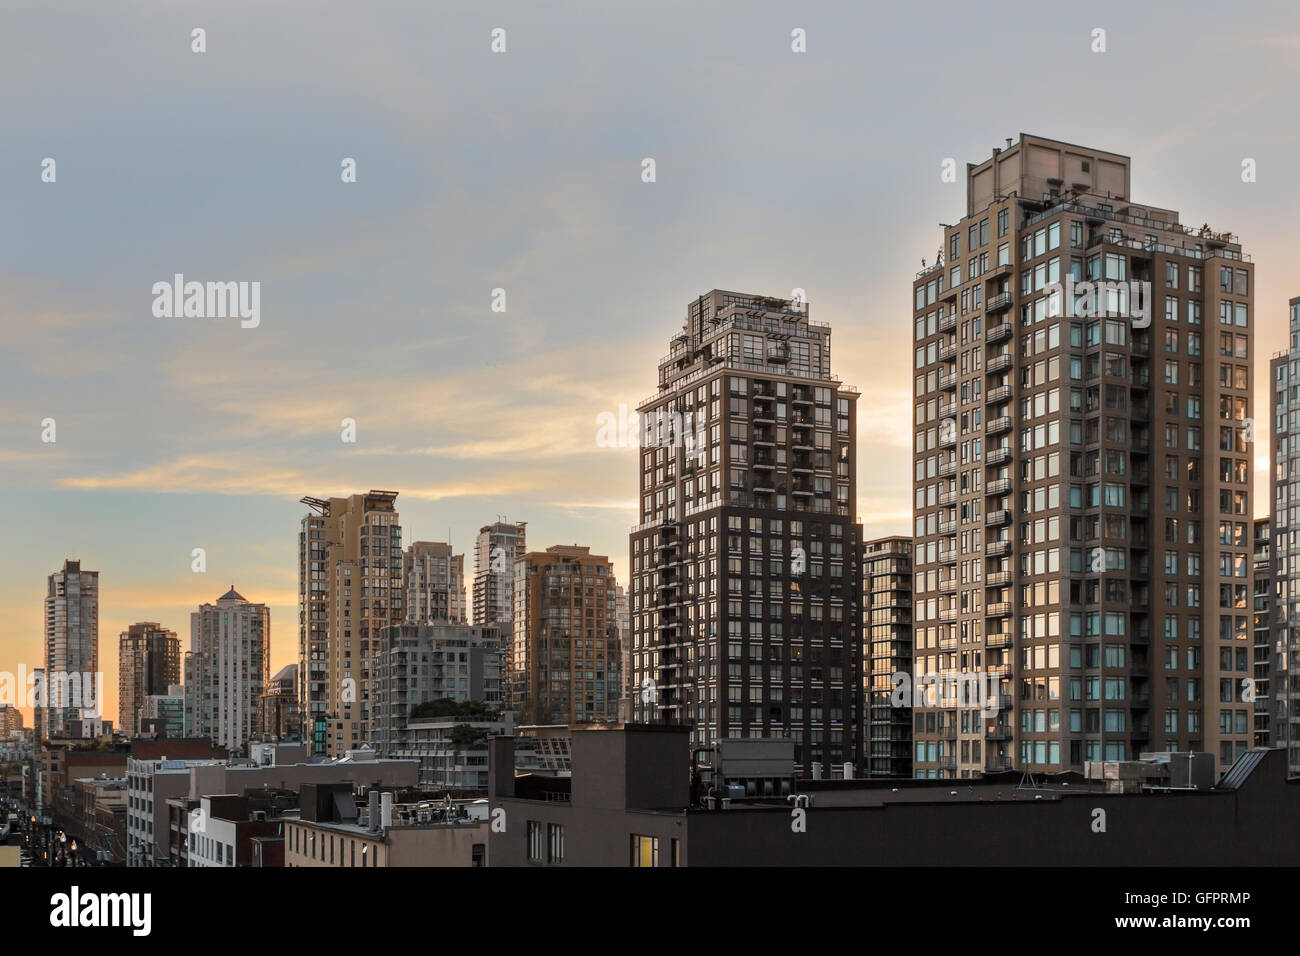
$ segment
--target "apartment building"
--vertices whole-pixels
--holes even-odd
[[[407,720],[396,747],[384,756],[419,760],[419,786],[428,790],[486,791],[488,783],[488,741],[491,736],[514,733],[512,711],[494,715],[484,711],[477,716],[464,714],[451,717],[412,718]]]
[[[313,754],[337,756],[370,740],[371,670],[382,628],[401,623],[404,618],[402,582],[403,561],[401,521],[394,505],[398,492],[373,490],[345,498],[301,498],[312,511],[302,518],[299,536],[299,694],[306,739]]]
[[[406,622],[416,624],[443,621],[467,623],[466,591],[464,573],[464,554],[454,554],[449,542],[413,542],[403,553],[403,582],[405,617]]]
[[[8,704],[0,704],[0,740],[6,740],[15,733],[23,730],[23,719],[21,711],[15,706]]]
[[[190,650],[185,654],[185,733],[193,737],[204,737],[233,752],[240,750],[261,733],[260,700],[270,681],[270,610],[265,604],[248,602],[233,586],[215,602],[202,605],[191,616]]]
[[[620,650],[620,666],[619,719],[623,720],[630,719],[632,691],[631,630],[630,608],[627,591],[622,584],[616,585],[615,614]]]
[[[865,542],[863,546],[862,579],[864,722],[862,733],[866,774],[871,776],[912,777],[912,698],[902,675],[912,676],[912,542],[911,538],[894,536]]]
[[[514,572],[513,640],[510,655],[510,707],[527,723],[590,723],[617,719],[622,682],[617,613],[617,586],[608,557],[591,554],[590,547],[559,545],[520,556]]]
[[[860,763],[861,639],[860,527],[855,522],[856,391],[832,375],[829,325],[811,320],[804,301],[714,289],[688,303],[685,323],[659,364],[659,391],[639,404],[641,436],[638,467],[640,522],[630,532],[633,719],[642,722],[693,723],[692,745],[705,748],[729,737],[791,737],[799,765]]]
[[[422,705],[444,702],[463,705],[474,702],[495,713],[504,705],[503,650],[497,628],[445,623],[401,624],[381,629],[380,650],[374,661],[372,735],[378,752],[392,756],[409,743],[407,727],[413,711]]]
[[[98,664],[99,571],[82,570],[80,560],[65,560],[61,570],[51,573],[47,579],[47,594],[44,600],[44,666],[38,691],[39,719],[36,725],[37,738],[61,737],[66,731],[68,720],[99,716],[99,693],[102,677]]]
[[[959,778],[1002,768],[1050,771],[1081,768],[1085,761],[1130,759],[1145,751],[1210,750],[1224,770],[1252,744],[1252,707],[1236,690],[1252,672],[1251,607],[1253,265],[1233,235],[1183,226],[1176,211],[1137,203],[1131,197],[1129,157],[1023,134],[968,171],[965,215],[942,230],[940,258],[913,281],[915,337],[914,398],[915,668],[953,678],[925,690],[926,705],[914,711],[915,775]]]
[[[526,522],[510,523],[502,520],[482,527],[476,540],[474,553],[475,575],[473,587],[473,624],[480,626],[497,626],[504,636],[513,632],[511,623],[514,597],[514,575],[516,560],[526,552]]]
[[[177,634],[155,622],[141,622],[129,626],[119,637],[119,705],[118,730],[129,737],[139,733],[139,720],[147,696],[166,694],[170,686],[181,681],[181,661],[180,642]]]
[[[225,766],[229,761],[223,749],[215,746],[208,739],[188,738],[147,743],[140,741],[133,742],[131,754],[125,756],[127,788],[126,856],[128,867],[163,865],[169,856],[168,801],[190,796],[190,768],[205,766]]]
[[[1263,517],[1254,519],[1254,546],[1252,580],[1252,683],[1247,698],[1253,694],[1253,747],[1270,747],[1270,674],[1272,658],[1272,631],[1273,577],[1271,518]]]
[[[1274,355],[1270,362],[1270,385],[1271,458],[1270,481],[1272,560],[1271,638],[1268,661],[1270,745],[1287,749],[1290,774],[1300,774],[1300,655],[1300,526],[1300,296],[1289,300],[1289,348]]]

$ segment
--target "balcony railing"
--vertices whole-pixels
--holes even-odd
[[[1000,342],[1011,337],[1013,332],[1012,324],[1008,322],[1004,322],[990,328],[986,333],[986,342],[989,344]]]
[[[1009,292],[1004,292],[994,297],[986,302],[985,311],[990,314],[998,312],[1008,308],[1012,305],[1012,294]],[[1010,326],[1008,325],[1003,327],[1010,333]]]

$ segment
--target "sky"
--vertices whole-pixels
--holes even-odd
[[[1267,506],[1267,356],[1286,347],[1286,303],[1300,288],[1286,273],[1300,257],[1296,103],[1300,89],[1300,14],[1291,3],[996,3],[554,2],[61,2],[4,0],[0,58],[0,488],[9,507],[0,529],[0,672],[40,666],[45,577],[70,557],[101,573],[100,646],[108,718],[116,720],[117,637],[133,621],[160,621],[189,643],[188,613],[230,587],[272,608],[272,671],[296,660],[296,539],[303,498],[395,489],[407,540],[450,540],[461,551],[497,516],[527,521],[529,549],[579,542],[611,558],[626,581],[628,527],[636,521],[636,451],[597,444],[597,417],[633,408],[656,389],[657,367],[692,298],[715,287],[783,296],[805,288],[812,318],[831,323],[835,374],[860,389],[858,509],[868,537],[910,532],[911,279],[965,208],[964,184],[941,182],[942,162],[979,163],[1007,138],[1027,132],[1131,155],[1134,200],[1181,211],[1184,223],[1237,233],[1256,264],[1257,512]],[[179,273],[194,281],[260,282],[260,324],[244,329],[238,318],[156,317],[152,288]],[[356,420],[356,442],[341,441],[342,419]],[[1242,159],[1255,159],[1257,181],[1242,182]],[[193,548],[206,550],[206,572],[192,571]],[[355,160],[356,182],[342,182],[343,160]],[[206,52],[192,51],[194,28],[205,30]],[[643,159],[655,159],[655,182],[642,181]],[[793,30],[804,30],[807,52],[792,51]],[[505,30],[505,53],[491,50],[495,28]],[[494,289],[505,289],[505,312],[492,311]]]

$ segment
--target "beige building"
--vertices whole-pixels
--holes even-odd
[[[383,627],[401,623],[404,617],[402,583],[403,560],[400,519],[394,505],[398,492],[374,490],[345,498],[301,499],[312,511],[302,519],[299,540],[299,693],[307,743],[311,753],[338,756],[370,740],[371,669]]]
[[[530,723],[587,723],[617,719],[621,686],[621,668],[617,616],[617,586],[609,558],[592,554],[587,546],[552,546],[545,551],[523,554],[515,565],[514,581],[513,642],[510,657],[510,707],[521,714],[520,719]]]
[[[1252,464],[1253,266],[1233,235],[1183,226],[1178,212],[1133,201],[1128,156],[1022,134],[967,171],[966,214],[942,231],[941,259],[914,278],[914,675],[940,679],[914,713],[914,774],[921,777],[965,777],[992,770],[1081,771],[1085,761],[1131,760],[1147,750],[1210,750],[1223,769],[1251,744],[1251,705],[1233,690],[1251,671]]]
[[[350,868],[369,867],[467,867],[487,865],[487,822],[471,821],[449,824],[404,824],[373,832],[368,828],[352,823],[321,823],[310,821],[285,821],[285,866]]]

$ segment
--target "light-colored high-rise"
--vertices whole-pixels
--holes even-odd
[[[450,543],[417,541],[412,543],[403,554],[403,583],[405,622],[415,624],[434,622],[467,623],[466,591],[464,573],[464,554],[455,554]]]
[[[45,649],[43,726],[36,727],[38,736],[55,737],[64,734],[68,720],[98,717],[101,703],[98,697],[103,680],[98,665],[99,572],[82,570],[79,560],[65,560],[62,569],[48,576],[44,612]]]
[[[191,616],[190,650],[185,656],[185,723],[187,736],[205,737],[232,752],[239,750],[260,733],[260,700],[269,682],[270,646],[270,613],[266,605],[250,603],[232,587],[213,604],[203,604]]]
[[[404,621],[402,582],[403,558],[400,519],[395,507],[396,491],[373,490],[345,498],[302,498],[312,511],[302,518],[299,536],[299,683],[306,742],[310,753],[340,757],[368,742],[373,658],[379,652],[381,628]]]
[[[181,663],[180,642],[176,632],[163,628],[158,622],[141,622],[129,626],[119,637],[119,702],[118,731],[130,737],[137,734],[146,696],[165,695],[171,685],[179,684],[181,679]]]
[[[962,777],[994,770],[1079,771],[1087,761],[1135,759],[1146,751],[1209,751],[1224,770],[1252,744],[1252,704],[1240,694],[1251,664],[1253,265],[1233,235],[1183,226],[1177,212],[1132,200],[1128,156],[1024,134],[967,171],[965,211],[940,236],[942,259],[914,277],[914,655],[916,676],[938,675],[945,680],[914,713],[914,774],[923,777]]]
[[[1290,775],[1300,775],[1300,296],[1289,301],[1289,347],[1273,356],[1270,363],[1271,447],[1272,466],[1270,470],[1272,587],[1271,592],[1271,645],[1269,649],[1267,695],[1269,744],[1287,749]]]
[[[481,528],[475,544],[475,576],[473,586],[473,623],[480,626],[496,626],[504,636],[512,632],[511,626],[515,562],[526,552],[526,522],[513,523],[499,521]]]

